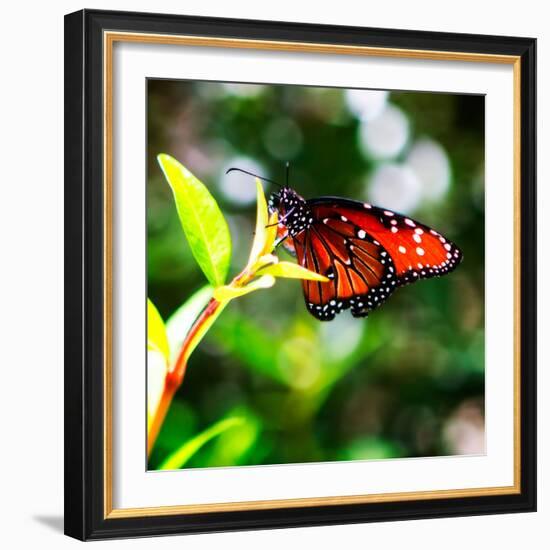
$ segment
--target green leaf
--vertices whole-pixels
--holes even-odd
[[[166,332],[172,354],[172,361],[178,353],[182,344],[192,325],[212,296],[213,290],[211,286],[207,285],[197,291],[182,304],[168,319],[166,323]]]
[[[154,419],[159,407],[165,387],[167,371],[169,366],[165,358],[160,352],[148,350],[147,357],[147,367],[146,371],[147,379],[147,428],[149,434]]]
[[[307,269],[297,264],[290,262],[283,261],[268,266],[259,270],[258,274],[267,275],[284,278],[304,279],[323,282],[330,281],[327,277]]]
[[[245,295],[256,290],[270,288],[275,284],[275,278],[270,275],[266,275],[254,280],[244,287],[225,286],[219,287],[214,290],[214,297],[217,301],[222,302],[228,301],[234,298]]]
[[[220,286],[224,284],[229,269],[231,254],[231,240],[228,225],[216,201],[202,182],[171,156],[165,154],[161,154],[156,157],[173,192],[177,210],[181,224],[195,258],[210,283],[214,286]]]
[[[232,417],[221,420],[187,441],[166,459],[159,467],[160,470],[170,470],[182,468],[192,457],[196,453],[207,443],[212,439],[227,430],[243,423],[245,419],[237,417]]]
[[[167,337],[165,325],[157,309],[151,300],[148,297],[147,302],[147,347],[149,350],[159,352],[164,356],[166,363],[168,363],[170,359],[170,349]]]
[[[243,406],[239,406],[232,410],[229,416],[243,418],[243,423],[235,426],[223,432],[212,443],[206,456],[201,457],[201,466],[210,466],[214,467],[242,465],[249,463],[248,459],[256,444],[260,435],[262,426],[261,420],[249,409]]]
[[[249,265],[254,262],[262,253],[266,247],[268,235],[268,227],[269,222],[268,217],[268,209],[264,193],[263,187],[259,179],[256,178],[257,194],[257,212],[255,232],[253,243],[248,262]]]

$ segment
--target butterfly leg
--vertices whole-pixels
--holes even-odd
[[[285,236],[276,241],[274,248],[278,248],[288,237],[289,235],[288,232]]]

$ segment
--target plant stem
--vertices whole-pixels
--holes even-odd
[[[176,392],[182,383],[185,375],[188,360],[192,352],[224,308],[227,302],[220,302],[212,298],[192,325],[182,344],[176,360],[167,373],[165,379],[163,392],[159,403],[150,426],[147,441],[147,452],[149,456],[159,433],[173,398]]]

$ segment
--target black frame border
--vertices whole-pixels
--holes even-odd
[[[306,526],[536,511],[536,116],[536,39],[525,38],[247,20],[111,11],[83,10],[65,16],[65,405],[65,534],[82,540]],[[521,78],[520,240],[521,258],[520,275],[521,385],[520,389],[521,467],[521,492],[517,494],[375,503],[337,505],[127,518],[104,518],[104,475],[103,296],[103,236],[103,34],[105,30],[160,34],[191,35],[222,38],[233,38],[505,55],[520,56]]]

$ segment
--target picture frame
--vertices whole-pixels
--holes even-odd
[[[523,38],[348,27],[157,14],[84,10],[65,16],[65,534],[83,540],[271,528],[536,511],[536,190],[536,40]],[[266,52],[273,56],[332,56],[338,60],[367,58],[416,61],[434,64],[435,69],[445,64],[480,65],[480,72],[492,67],[507,67],[511,72],[513,112],[506,113],[513,125],[511,182],[513,188],[512,207],[500,214],[510,225],[513,242],[507,242],[514,261],[503,268],[513,282],[513,292],[502,299],[510,302],[514,317],[509,327],[514,352],[508,356],[513,372],[513,390],[506,398],[513,414],[511,463],[513,482],[506,485],[351,494],[185,504],[161,505],[146,493],[140,496],[147,505],[121,508],[114,505],[113,495],[119,481],[113,467],[113,411],[118,405],[112,377],[116,368],[114,335],[117,300],[112,268],[121,255],[113,238],[117,210],[115,182],[119,161],[112,130],[117,114],[114,88],[122,86],[121,68],[112,62],[117,44],[135,44],[144,49],[161,44],[175,48],[198,47],[223,51]],[[217,470],[219,476],[235,476],[236,469]],[[508,156],[509,151],[496,149],[490,154]],[[322,494],[322,476],[317,477]],[[493,300],[487,307],[499,306]]]

